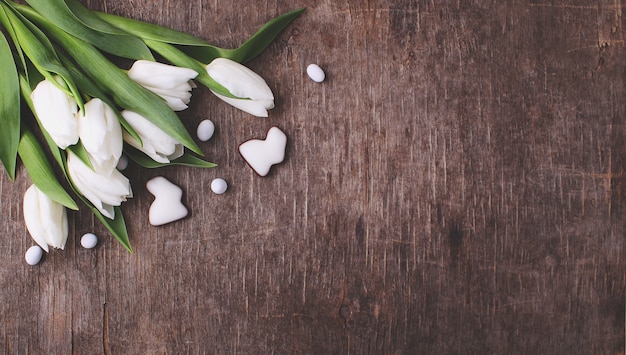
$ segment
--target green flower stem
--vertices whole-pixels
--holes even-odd
[[[150,40],[184,46],[211,47],[215,52],[216,57],[228,57],[233,50],[216,47],[199,38],[189,34],[161,26],[108,13],[96,12],[97,16],[118,28],[123,30],[144,40]]]

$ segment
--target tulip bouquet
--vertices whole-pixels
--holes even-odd
[[[26,0],[27,5],[0,0],[0,159],[9,177],[14,180],[19,157],[33,183],[24,196],[24,216],[27,228],[34,240],[47,252],[49,247],[63,248],[68,236],[67,209],[78,210],[74,196],[81,200],[125,248],[132,252],[120,205],[133,195],[130,183],[118,167],[123,154],[141,166],[151,168],[173,164],[208,168],[216,165],[201,158],[202,153],[175,112],[187,109],[195,83],[200,83],[222,100],[252,115],[264,117],[274,104],[273,94],[263,79],[242,64],[253,59],[265,49],[284,28],[302,12],[303,8],[279,16],[267,23],[237,49],[219,48],[191,35],[153,24],[89,10],[77,0]],[[117,65],[115,58],[133,61],[132,66],[127,70]],[[32,115],[20,108],[24,102]]]

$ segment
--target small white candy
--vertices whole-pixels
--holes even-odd
[[[263,176],[267,175],[272,165],[278,164],[284,160],[287,139],[286,135],[277,127],[271,127],[268,132],[265,140],[253,139],[242,143],[239,147],[240,154],[248,164],[258,175]]]
[[[214,123],[210,120],[206,119],[206,120],[201,121],[197,128],[197,136],[199,140],[203,141],[207,141],[213,136],[215,129]]]
[[[165,224],[184,218],[188,213],[188,211],[181,201],[183,190],[162,176],[158,176],[146,182],[146,186],[149,192],[155,196],[155,199],[151,205],[149,211],[149,220],[150,224],[157,226]]]
[[[316,64],[310,64],[307,68],[306,70],[309,77],[314,81],[319,83],[325,80],[325,74],[323,70]]]
[[[92,249],[96,246],[98,242],[98,238],[95,234],[91,233],[85,233],[81,238],[81,244],[84,248],[88,249]]]
[[[224,179],[220,178],[217,178],[211,181],[211,190],[216,194],[222,194],[226,192],[227,188],[227,183]]]
[[[128,165],[128,159],[126,155],[121,155],[117,165],[117,169],[121,171],[126,169]]]
[[[32,246],[27,250],[25,254],[25,259],[28,265],[34,265],[38,264],[41,260],[43,255],[43,250],[37,245],[33,245],[35,246]]]

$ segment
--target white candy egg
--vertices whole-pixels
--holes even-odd
[[[121,155],[119,160],[118,161],[116,168],[121,171],[125,170],[128,166],[128,159],[126,155]]]
[[[28,265],[34,265],[38,264],[41,260],[43,256],[43,252],[42,248],[37,245],[33,245],[35,246],[32,246],[27,250],[25,254],[25,259]]]
[[[98,238],[95,234],[91,233],[85,233],[81,238],[81,244],[84,248],[88,249],[92,249],[96,246],[98,242]]]
[[[207,141],[213,136],[215,129],[214,123],[210,120],[206,119],[206,120],[201,121],[197,128],[197,136],[199,140],[203,141]]]
[[[226,181],[224,179],[220,178],[215,178],[211,183],[211,190],[216,194],[222,194],[226,192],[228,186]]]
[[[325,77],[325,74],[323,70],[316,64],[311,64],[307,67],[306,71],[309,77],[314,81],[319,83],[324,81]]]

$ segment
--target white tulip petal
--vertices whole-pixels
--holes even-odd
[[[115,217],[115,211],[113,206],[108,204],[102,203],[99,208],[99,211],[106,217],[110,219],[114,219]]]
[[[73,169],[77,174],[78,179],[84,184],[89,186],[89,191],[95,195],[103,203],[114,205],[118,205],[132,195],[128,179],[122,175],[119,171],[114,171],[109,175],[99,174],[98,169],[92,170],[78,159],[74,159]]]
[[[122,112],[122,115],[133,128],[140,136],[143,139],[144,136],[151,139],[158,141],[172,142],[172,144],[178,143],[175,139],[171,137],[149,120],[134,112],[126,110]]]
[[[192,69],[173,66],[161,63],[143,60],[137,60],[127,73],[130,78],[144,87],[165,99],[167,104],[175,111],[181,111],[187,108],[191,95],[190,91],[196,86],[190,81],[199,74]],[[169,98],[178,98],[179,100],[167,99]],[[179,104],[181,100],[185,105]]]
[[[174,87],[181,82],[187,82],[195,77],[199,74],[192,69],[168,65],[163,63],[144,60],[137,60],[128,71],[128,76],[133,80],[143,85],[155,87],[169,88]]]
[[[177,102],[179,101],[185,104],[185,105],[189,103],[191,100],[191,93],[189,92],[184,91],[182,92],[163,92],[159,94],[162,98],[163,98],[168,102],[173,101]]]
[[[178,97],[166,95],[160,95],[166,102],[167,104],[172,110],[177,111],[182,111],[188,108],[187,102],[188,104],[190,100],[185,100]]]
[[[63,91],[50,81],[46,79],[40,82],[32,92],[31,97],[36,115],[44,128],[59,148],[64,149],[71,145],[77,143],[79,137],[78,128],[78,123],[76,115],[78,111],[78,107],[74,99],[69,96]]]
[[[167,163],[181,156],[184,151],[184,146],[174,138],[172,138],[151,122],[137,113],[130,111],[123,111],[122,115],[140,137],[143,144],[139,144],[132,136],[125,132],[123,135],[125,141],[132,146],[142,151],[154,160],[160,163]]]
[[[132,196],[132,191],[129,180],[116,169],[109,171],[101,171],[98,166],[94,166],[95,170],[91,169],[72,153],[68,152],[67,164],[69,176],[74,184],[81,193],[86,198],[105,216],[111,219],[114,219],[114,211],[113,207],[118,206]]]
[[[166,157],[161,155],[157,153],[152,145],[144,140],[143,144],[139,143],[135,138],[124,132],[124,141],[126,142],[135,148],[141,151],[147,155],[152,159],[157,162],[165,164],[170,162]]]
[[[40,213],[41,219],[45,232],[47,244],[55,248],[64,249],[65,243],[67,239],[67,218],[65,209],[63,206],[47,197],[44,193],[39,190],[37,190],[39,197],[40,205]]]
[[[260,102],[252,100],[230,98],[213,92],[217,97],[229,104],[243,111],[258,117],[268,117],[268,112],[264,104]]]
[[[31,236],[39,246],[47,252],[49,251],[48,245],[57,248],[63,249],[66,243],[68,235],[68,223],[66,210],[64,206],[52,200],[41,191],[33,184],[25,193],[23,205],[25,224]]]
[[[116,165],[121,155],[123,146],[122,131],[121,125],[114,111],[105,103],[101,99],[94,98],[85,104],[85,110],[84,115],[79,118],[79,133],[81,141],[90,156],[90,160],[96,165],[100,166],[103,170],[112,171]]]
[[[38,194],[34,185],[33,185],[24,193],[23,208],[24,218],[27,229],[32,238],[41,248],[47,252],[49,251],[47,240],[45,236],[45,231],[42,224],[40,222],[40,211],[38,198]]]
[[[219,98],[235,107],[253,115],[260,117],[268,117],[267,110],[274,107],[274,97],[271,90],[263,78],[253,71],[243,65],[226,58],[217,58],[206,66],[207,73],[216,81],[229,90],[231,94],[242,99],[229,98],[214,92]]]
[[[175,148],[174,152],[169,155],[168,154],[168,159],[171,161],[183,156],[184,152],[184,146],[181,144],[179,144],[175,146]]]
[[[241,98],[248,98],[254,100],[274,100],[273,93],[263,78],[252,70],[241,64],[226,58],[217,58],[210,63],[206,68],[208,74],[215,80],[230,91],[234,95]]]

